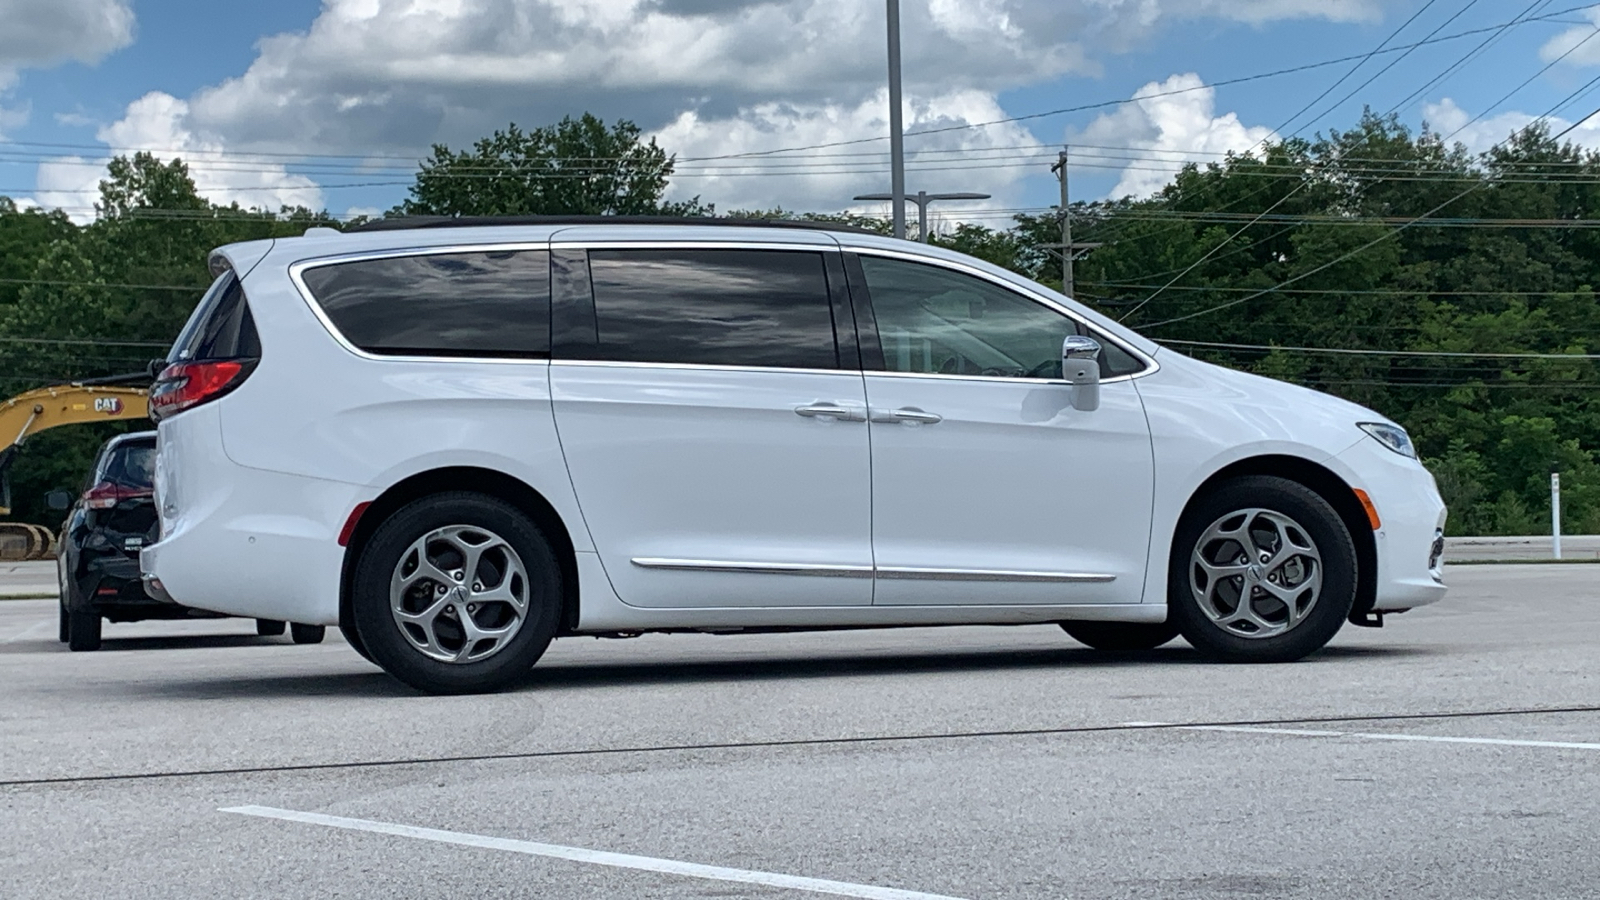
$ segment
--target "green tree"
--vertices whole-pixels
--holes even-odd
[[[444,145],[434,145],[431,158],[423,162],[407,199],[396,211],[409,215],[477,216],[482,215],[687,215],[707,211],[697,200],[675,203],[663,199],[676,163],[653,139],[644,141],[640,127],[625,119],[610,126],[587,112],[577,119],[567,117],[555,125],[524,131],[514,124],[476,142],[470,150],[454,151]]]

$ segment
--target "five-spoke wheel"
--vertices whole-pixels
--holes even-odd
[[[553,638],[561,611],[561,568],[548,540],[528,517],[511,505],[480,493],[450,492],[419,499],[390,514],[361,549],[352,586],[353,629],[367,656],[401,681],[430,692],[453,693],[495,690],[525,675]]]
[[[1342,519],[1323,497],[1298,482],[1271,476],[1248,476],[1225,482],[1198,499],[1181,522],[1172,547],[1169,576],[1169,618],[1193,646],[1213,658],[1246,662],[1278,662],[1299,659],[1325,645],[1343,624],[1353,606],[1358,572],[1353,540]]]

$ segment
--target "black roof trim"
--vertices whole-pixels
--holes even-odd
[[[876,234],[866,229],[834,223],[805,220],[779,220],[700,217],[573,215],[535,215],[531,216],[404,216],[374,220],[349,228],[347,232],[368,232],[418,229],[511,226],[641,225],[676,226],[724,226],[797,229],[862,234]]]

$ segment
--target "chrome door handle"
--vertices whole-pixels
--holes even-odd
[[[797,407],[794,413],[807,418],[830,418],[840,421],[855,422],[866,421],[866,414],[861,410],[824,402]]]
[[[871,421],[875,423],[886,424],[922,424],[929,425],[936,424],[942,421],[942,416],[924,411],[913,407],[906,407],[888,412],[880,412],[872,414]]]

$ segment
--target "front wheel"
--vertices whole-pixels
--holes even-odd
[[[1180,628],[1171,621],[1163,623],[1137,623],[1081,621],[1059,623],[1069,636],[1095,650],[1111,652],[1133,652],[1151,650],[1166,644],[1178,636]]]
[[[353,582],[352,612],[359,639],[371,658],[391,675],[415,688],[434,693],[469,693],[499,690],[525,675],[551,642],[558,624],[562,593],[560,566],[548,540],[530,520],[512,506],[485,494],[450,492],[422,498],[397,511],[381,524],[361,553]]]
[[[1323,497],[1298,482],[1272,476],[1249,476],[1228,481],[1206,494],[1185,516],[1177,530],[1170,559],[1168,592],[1169,616],[1192,646],[1208,657],[1231,662],[1286,662],[1298,660],[1325,646],[1344,623],[1354,605],[1358,564],[1353,541],[1342,519]]]

